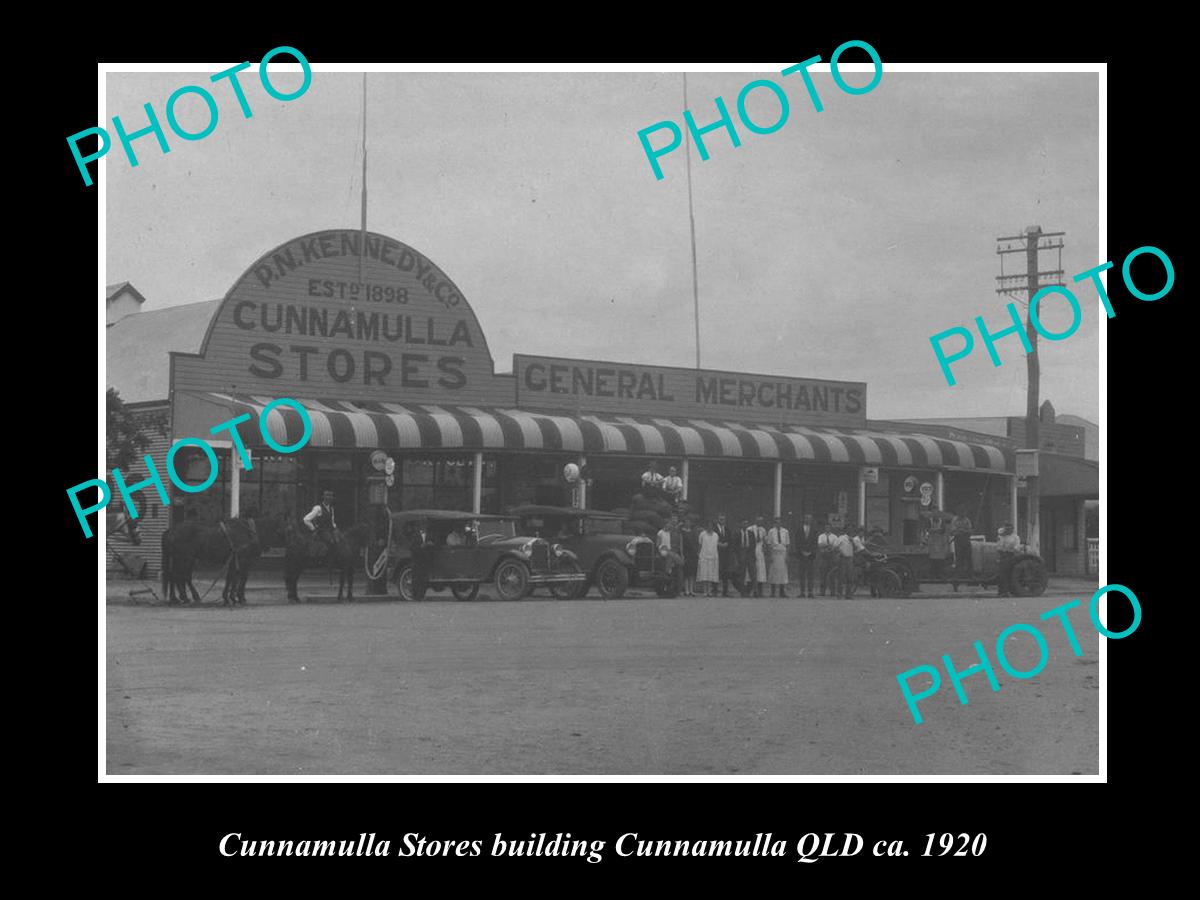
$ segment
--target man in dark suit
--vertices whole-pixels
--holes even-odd
[[[726,523],[725,515],[722,513],[717,516],[716,531],[718,539],[719,568],[721,581],[722,596],[729,597],[729,586],[735,575],[736,561],[730,531]]]
[[[731,557],[730,564],[733,570],[732,576],[735,589],[741,596],[747,596],[745,569],[747,554],[747,546],[745,530],[748,523],[743,519],[738,527],[729,526],[729,538],[731,550]]]
[[[432,567],[432,553],[434,545],[430,537],[428,522],[424,519],[411,523],[407,536],[407,542],[410,548],[412,565],[412,585],[413,599],[417,601],[424,600]]]
[[[805,514],[801,525],[798,526],[793,539],[796,548],[798,581],[800,585],[800,596],[810,598],[814,596],[813,592],[814,570],[816,565],[819,531],[813,523],[811,514]]]

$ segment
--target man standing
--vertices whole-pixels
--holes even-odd
[[[867,547],[862,526],[854,526],[847,531],[851,539],[853,551],[852,568],[851,597],[857,592],[858,584],[865,579],[865,568],[867,564]]]
[[[668,501],[673,505],[677,505],[682,496],[683,488],[682,478],[679,476],[675,467],[670,467],[667,476],[662,482],[662,489]]]
[[[999,596],[1012,596],[1012,573],[1016,555],[1020,549],[1020,541],[1011,524],[1005,524],[1000,527],[998,541],[998,582]]]
[[[414,522],[408,537],[412,562],[412,583],[414,600],[420,601],[424,599],[427,589],[431,567],[431,555],[433,545],[429,538],[428,523],[424,518]]]
[[[312,532],[318,534],[325,531],[331,531],[336,529],[336,525],[333,506],[335,497],[334,492],[326,489],[322,494],[321,502],[314,506],[312,510],[302,519]]]
[[[731,543],[734,549],[733,556],[733,564],[735,568],[735,585],[742,596],[749,596],[753,589],[754,577],[753,557],[754,553],[754,539],[749,530],[749,521],[744,518],[739,521],[737,529],[731,529]]]
[[[337,527],[334,512],[334,492],[326,489],[322,494],[322,499],[303,519],[304,523],[318,540],[317,547],[318,562],[325,557],[334,544]]]
[[[835,578],[836,574],[836,538],[832,524],[827,519],[823,531],[818,537],[817,548],[818,572],[822,596],[828,596],[832,587],[835,596],[836,590]]]
[[[971,543],[972,522],[961,509],[958,514],[952,519],[951,526],[956,570],[961,574],[970,575],[972,570]]]
[[[819,536],[817,530],[813,524],[811,514],[805,514],[795,536],[795,543],[797,550],[797,572],[801,597],[813,598],[813,569],[815,564]]]
[[[771,529],[766,533],[765,546],[768,557],[768,579],[772,597],[784,597],[789,580],[787,565],[787,555],[791,540],[788,529],[784,527],[780,517],[774,517]]]
[[[749,572],[748,581],[753,587],[753,595],[760,598],[763,594],[763,586],[768,580],[765,541],[767,530],[762,516],[757,516],[753,525],[746,532],[753,538],[748,550],[749,561],[748,566]]]
[[[834,546],[837,562],[837,571],[845,599],[852,599],[854,589],[854,575],[853,562],[855,550],[853,539],[847,528],[838,528],[838,534],[835,540]]]
[[[715,527],[718,543],[719,565],[722,597],[729,597],[729,588],[735,574],[736,562],[733,558],[733,543],[726,524],[726,518],[724,513],[719,513]]]
[[[676,516],[672,515],[657,534],[658,553],[666,560],[666,568],[668,577],[673,577],[675,568],[683,563],[683,557],[681,551],[681,538],[678,527],[678,520]]]
[[[662,498],[663,477],[658,470],[657,463],[652,461],[646,471],[642,474],[641,479],[642,491],[643,495],[650,499],[657,500]]]

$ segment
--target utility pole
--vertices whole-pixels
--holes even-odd
[[[1001,261],[1001,273],[997,278],[997,293],[1015,297],[1023,290],[1027,307],[1040,289],[1050,286],[1062,286],[1061,253],[1065,232],[1046,233],[1036,224],[1025,229],[1024,235],[997,238],[997,252]],[[1030,348],[1027,354],[1027,391],[1025,447],[1033,451],[1032,457],[1036,461],[1040,447],[1040,367],[1038,355],[1038,335],[1031,317],[1027,315],[1026,332]],[[1026,543],[1037,553],[1041,553],[1039,518],[1040,494],[1036,463],[1033,471],[1026,475],[1026,495],[1027,505],[1025,523]],[[1026,256],[1026,272],[1008,275],[1003,272],[1004,255],[1023,252]],[[1039,270],[1039,252],[1045,250],[1058,250],[1058,268],[1054,270]],[[1022,279],[1026,282],[1023,289],[1019,283]]]
[[[685,147],[691,248],[693,285],[695,340],[696,370],[701,368],[701,355],[697,265],[694,209],[693,201],[692,178],[690,160],[690,129],[685,129]],[[686,72],[683,72],[683,92],[684,110],[688,109]]]

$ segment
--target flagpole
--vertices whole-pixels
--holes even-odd
[[[366,75],[364,71],[362,83],[362,180],[361,203],[361,231],[359,261],[359,283],[363,283],[363,264],[367,251],[366,241],[367,227],[367,102]]]
[[[699,310],[695,223],[692,186],[692,177],[690,159],[690,129],[685,128],[685,152],[687,179],[690,232],[692,264],[696,361],[696,368],[700,370],[701,362],[700,327]],[[688,110],[686,72],[683,72],[683,90],[684,110]]]

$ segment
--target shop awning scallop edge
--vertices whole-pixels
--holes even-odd
[[[405,404],[297,398],[310,416],[313,431],[308,445],[314,447],[401,450],[493,450],[628,454],[642,456],[771,460],[911,467],[945,467],[999,471],[1013,471],[1012,455],[995,446],[910,433],[795,426],[777,427],[726,420],[633,416],[548,414],[516,409],[449,405]],[[267,417],[271,438],[286,446],[298,442],[304,432],[299,413],[286,407],[275,407]],[[208,393],[201,399],[228,407],[231,417],[249,412],[255,419],[277,398],[236,394]],[[244,428],[239,431],[249,445],[252,431]]]

